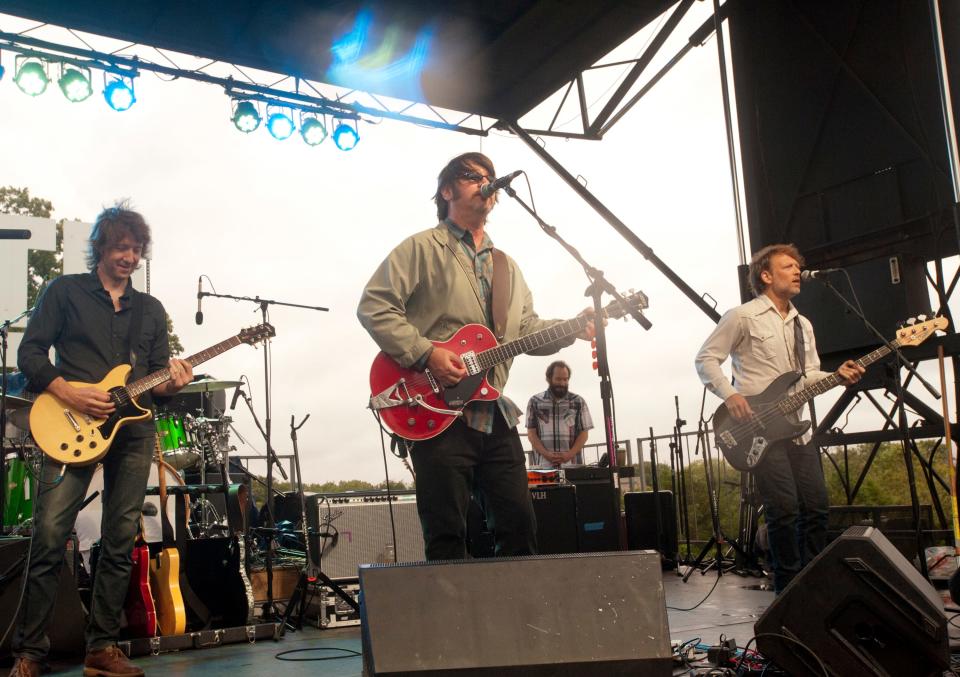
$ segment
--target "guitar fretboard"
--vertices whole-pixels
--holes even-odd
[[[478,362],[483,372],[518,355],[540,348],[564,339],[585,329],[592,318],[586,317],[577,317],[551,326],[539,331],[483,351],[477,354]]]
[[[844,381],[838,374],[834,373],[829,376],[807,387],[780,401],[777,406],[784,415],[797,410],[808,401],[842,383]],[[891,348],[885,345],[855,361],[861,367],[865,368],[884,357],[892,352]],[[895,341],[893,345],[899,345],[899,341]]]
[[[135,398],[150,389],[170,380],[171,376],[168,368],[164,368],[135,381],[127,385],[126,388],[131,397]],[[240,336],[234,336],[184,359],[194,367],[240,344]]]

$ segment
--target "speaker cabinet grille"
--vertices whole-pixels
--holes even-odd
[[[325,574],[335,579],[356,577],[359,564],[392,562],[394,553],[397,562],[415,562],[424,560],[424,545],[414,492],[395,492],[390,503],[385,492],[367,492],[354,494],[317,494],[307,498],[307,520],[313,534],[311,538],[311,555]],[[396,531],[395,542],[391,522],[391,506],[393,510],[393,525]]]

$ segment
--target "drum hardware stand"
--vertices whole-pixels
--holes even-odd
[[[8,389],[7,376],[8,336],[10,327],[33,312],[32,307],[11,320],[4,320],[0,325],[0,521],[5,513],[7,498],[6,459],[6,451],[3,442],[6,438],[7,416],[6,398]],[[0,522],[0,533],[6,533],[6,526]]]
[[[308,413],[299,424],[295,425],[295,417],[291,414],[290,425],[290,432],[294,457],[295,485],[299,501],[306,558],[306,563],[299,576],[295,589],[286,606],[278,636],[283,636],[288,628],[293,631],[302,629],[304,616],[308,599],[308,590],[318,580],[342,599],[355,611],[359,614],[359,606],[356,601],[344,592],[342,588],[321,570],[313,560],[310,545],[310,530],[308,526],[305,498],[300,467],[297,432],[310,417]],[[298,609],[296,626],[290,622],[293,612]]]
[[[589,265],[577,250],[559,235],[556,228],[545,222],[537,213],[520,198],[508,183],[502,189],[533,217],[546,234],[553,238],[582,266],[590,282],[585,294],[593,299],[597,371],[600,382],[600,391],[603,408],[605,443],[611,470],[610,476],[613,492],[616,514],[620,515],[619,488],[619,473],[616,449],[616,434],[613,410],[613,398],[612,381],[607,356],[605,330],[601,297],[605,291],[620,302],[622,306],[644,329],[649,330],[653,324],[643,315],[642,309],[648,307],[645,295],[641,307],[635,307],[628,303],[604,276],[603,272]],[[616,519],[616,528],[619,536],[618,542],[622,544],[626,541],[622,520]]]
[[[747,554],[735,539],[728,539],[725,535],[720,524],[719,505],[719,493],[713,474],[713,456],[710,450],[709,432],[706,421],[703,417],[706,395],[706,387],[703,393],[695,454],[698,455],[702,444],[706,484],[708,494],[712,529],[712,535],[684,575],[682,581],[687,583],[694,570],[700,570],[703,575],[711,566],[715,566],[719,577],[723,575],[723,546],[731,546],[744,560],[751,560],[752,556]],[[715,559],[704,567],[703,562],[710,550],[715,547],[716,551]]]
[[[269,537],[265,560],[267,588],[267,599],[263,607],[263,617],[265,621],[273,620],[279,617],[274,601],[273,592],[273,541],[276,533],[274,512],[273,471],[274,463],[279,468],[282,476],[287,479],[286,474],[273,448],[271,439],[272,431],[272,404],[271,381],[270,348],[271,343],[268,339],[264,344],[263,360],[264,366],[265,417],[263,427],[257,422],[265,441],[267,460],[267,525],[259,531]],[[300,308],[324,312],[330,310],[325,307],[304,305],[246,296],[239,296],[199,290],[198,301],[205,296],[240,301],[248,301],[259,305],[263,324],[268,322],[268,307],[272,305]]]

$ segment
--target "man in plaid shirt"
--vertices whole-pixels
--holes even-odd
[[[557,360],[548,365],[546,376],[549,389],[530,398],[526,413],[528,438],[537,454],[539,461],[536,467],[544,469],[582,465],[583,461],[581,450],[588,438],[588,430],[594,426],[587,405],[581,396],[569,391],[570,368],[565,362]]]

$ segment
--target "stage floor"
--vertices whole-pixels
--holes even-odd
[[[360,657],[348,654],[361,651],[360,626],[321,630],[309,626],[278,641],[262,640],[254,644],[238,643],[209,649],[191,650],[137,658],[135,662],[149,674],[173,677],[202,674],[206,677],[228,676],[233,677],[279,677],[308,674],[320,677],[359,677],[362,668]],[[698,638],[707,644],[717,644],[721,634],[736,640],[738,646],[743,646],[753,635],[753,625],[774,597],[767,579],[726,574],[718,579],[715,570],[702,575],[696,571],[685,585],[675,571],[663,572],[663,579],[668,607],[669,623],[671,638],[682,642]],[[56,663],[52,675],[77,674],[79,665]],[[688,610],[706,597],[715,583],[717,588],[697,609]],[[678,674],[686,671],[678,668]]]

